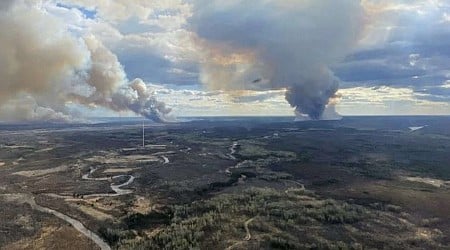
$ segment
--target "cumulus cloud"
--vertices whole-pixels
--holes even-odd
[[[338,110],[347,114],[356,115],[364,115],[368,114],[381,115],[424,115],[428,114],[437,115],[447,114],[450,109],[450,102],[443,100],[431,100],[422,97],[424,94],[418,93],[411,89],[406,87],[391,87],[387,86],[367,87],[363,87],[359,86],[350,88],[342,89],[338,92],[342,97],[337,108]],[[360,108],[357,109],[353,108],[356,106]]]
[[[450,51],[448,44],[450,37],[450,26],[441,19],[450,11],[450,4],[446,1],[427,1],[423,0],[405,1],[398,0],[394,1],[364,0],[365,10],[371,18],[364,36],[351,54],[340,64],[334,68],[337,75],[346,81],[346,86],[356,86],[362,83],[373,86],[380,85],[389,85],[401,87],[407,87],[420,89],[425,85],[438,85],[448,79],[450,63]]]
[[[294,107],[299,117],[325,118],[333,114],[333,105],[338,112],[353,113],[362,106],[367,113],[374,107],[379,107],[378,111],[390,112],[389,109],[398,109],[405,113],[430,111],[443,109],[421,109],[418,105],[426,107],[448,107],[449,99],[448,83],[450,78],[450,28],[449,24],[450,2],[442,0],[348,0],[336,2],[305,0],[280,1],[270,0],[255,2],[239,0],[228,1],[184,0],[154,1],[90,0],[58,0],[44,1],[22,0],[0,0],[0,47],[0,120],[74,120],[74,106],[83,113],[108,109],[119,112],[129,111],[158,120],[170,119],[170,113],[199,115],[236,114],[287,114]],[[154,97],[170,102],[173,112]],[[379,101],[383,94],[391,99]],[[335,102],[341,94],[341,102]]]
[[[387,85],[402,88],[407,87],[431,100],[441,100],[446,94],[437,95],[440,85],[444,84],[450,74],[447,43],[449,30],[447,17],[450,10],[448,1],[404,0],[387,1],[381,0],[346,1],[342,4],[319,1],[264,1],[257,4],[246,1],[236,1],[226,2],[194,0],[186,1],[102,1],[66,0],[67,6],[75,6],[82,11],[86,9],[95,13],[95,20],[91,20],[88,28],[115,54],[131,78],[140,77],[149,82],[173,85],[196,85],[198,80],[210,89],[228,90],[232,89],[251,90],[292,89],[288,92],[290,101],[295,106],[315,107],[319,114],[323,104],[338,87],[373,86]],[[293,93],[304,92],[310,97],[308,102]],[[296,85],[318,86],[307,90]],[[234,96],[225,100],[233,102],[240,99]],[[262,103],[271,104],[269,98]],[[355,12],[350,11],[354,3]],[[336,9],[342,10],[335,16]]]
[[[180,0],[167,0],[163,1],[155,0],[99,0],[95,1],[87,0],[62,0],[62,2],[70,6],[80,6],[89,10],[96,11],[104,19],[116,23],[127,20],[133,17],[135,17],[143,23],[156,16],[162,19],[172,16],[176,19],[179,18],[179,14],[185,14],[189,8],[188,4]]]

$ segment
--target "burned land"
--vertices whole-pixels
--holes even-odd
[[[346,117],[340,121],[293,122],[288,118],[216,118],[169,124],[148,124],[145,129],[145,147],[142,147],[141,123],[132,121],[95,124],[56,124],[0,125],[0,249],[281,249],[450,249],[450,117]]]

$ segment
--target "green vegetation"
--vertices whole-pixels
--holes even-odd
[[[33,244],[37,241],[53,246],[77,238],[81,246],[96,246],[86,237],[79,238],[71,226],[52,215],[40,212],[27,205],[6,198],[19,194],[31,194],[38,205],[53,209],[79,221],[91,231],[96,233],[115,249],[327,249],[446,249],[450,236],[448,213],[450,207],[448,153],[450,148],[448,126],[450,120],[439,126],[431,126],[417,134],[404,131],[407,127],[393,128],[372,129],[372,118],[355,126],[349,117],[337,123],[271,123],[242,125],[239,121],[226,124],[206,122],[173,124],[146,128],[147,144],[166,145],[160,148],[135,148],[141,144],[140,124],[118,128],[114,125],[103,125],[97,129],[79,129],[55,132],[0,133],[0,194],[3,212],[0,216],[0,244],[6,249],[16,249],[8,244]],[[111,185],[127,182],[128,176],[99,180],[83,180],[82,175],[88,173],[91,166],[100,169],[90,176],[99,178],[131,174],[136,180],[122,188],[132,190],[130,194],[108,197],[91,197],[92,194],[111,193]],[[45,174],[25,176],[17,173],[24,171],[39,171],[58,168],[63,165],[68,169]],[[159,160],[140,162],[132,156],[155,156]],[[164,164],[162,156],[167,157],[171,162]],[[420,177],[416,182],[408,177]]]
[[[387,204],[378,204],[371,208],[330,199],[323,199],[312,192],[304,189],[290,188],[284,191],[279,191],[269,188],[250,188],[238,193],[224,193],[205,200],[201,200],[186,204],[169,206],[165,211],[166,215],[151,213],[143,216],[151,229],[151,234],[142,235],[138,238],[132,237],[119,238],[116,245],[120,249],[225,249],[231,246],[235,246],[239,249],[351,249],[378,248],[384,245],[391,249],[407,249],[420,247],[433,248],[442,247],[432,239],[424,239],[416,236],[416,228],[404,219],[397,219],[392,215],[400,216],[401,207]],[[250,241],[247,237],[246,226],[250,232]],[[161,224],[161,217],[170,219]],[[150,223],[153,218],[155,223]],[[397,232],[401,237],[392,232]]]
[[[166,226],[161,228],[154,236],[138,241],[122,241],[122,248],[149,249],[209,249],[214,246],[224,248],[236,241],[242,241],[245,235],[244,222],[253,217],[255,222],[249,226],[254,238],[258,240],[261,247],[270,247],[283,249],[287,246],[302,246],[296,235],[309,227],[313,230],[319,225],[338,225],[351,224],[360,220],[368,213],[365,209],[357,205],[352,205],[328,199],[323,200],[304,190],[294,189],[282,192],[267,188],[261,189],[251,188],[239,194],[222,194],[207,200],[198,201],[188,204],[171,206],[171,220]],[[332,246],[346,245],[341,242],[323,241]],[[311,244],[317,242],[312,234]]]
[[[294,159],[298,156],[293,152],[287,151],[269,150],[265,148],[265,144],[258,142],[254,140],[246,140],[244,141],[239,141],[240,145],[241,145],[238,151],[238,154],[241,159],[246,160],[257,160],[261,158],[274,157],[279,158]]]

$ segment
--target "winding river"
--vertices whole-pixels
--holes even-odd
[[[101,193],[95,194],[85,195],[83,196],[87,198],[98,197],[111,197],[124,195],[133,193],[134,191],[133,190],[125,189],[120,189],[123,187],[132,184],[135,179],[136,178],[132,175],[118,175],[110,177],[100,177],[96,178],[94,177],[90,177],[94,172],[98,170],[98,168],[91,168],[89,173],[86,174],[82,176],[83,181],[84,180],[105,181],[106,181],[114,179],[119,178],[127,177],[129,179],[125,182],[120,184],[115,184],[111,183],[110,188],[116,193]]]
[[[87,228],[79,221],[69,216],[55,210],[40,205],[36,203],[35,198],[32,194],[26,193],[15,193],[11,194],[1,194],[0,196],[6,197],[7,200],[21,204],[25,203],[30,205],[32,209],[45,213],[50,214],[60,219],[65,221],[74,227],[78,231],[93,241],[100,249],[105,250],[110,250],[111,248],[101,237]]]
[[[79,221],[75,219],[57,211],[46,207],[41,206],[37,204],[36,204],[33,199],[33,202],[29,204],[35,209],[39,211],[51,214],[67,222],[71,225],[78,231],[90,239],[100,247],[100,249],[105,250],[110,250],[111,248],[102,238],[95,233],[88,229]]]
[[[45,213],[51,214],[65,221],[74,227],[78,231],[90,239],[96,244],[103,250],[110,250],[111,248],[100,236],[95,233],[84,226],[83,223],[69,216],[55,210],[39,205],[35,201],[33,196],[32,198],[26,199],[26,202],[30,204],[32,208]],[[133,183],[136,177],[132,175],[118,175],[110,177],[91,177],[99,168],[92,167],[89,172],[83,175],[82,178],[84,180],[99,181],[110,181],[114,179],[121,178],[128,178],[127,181],[120,184],[114,184],[112,181],[110,186],[114,193],[103,193],[84,195],[83,198],[102,197],[111,197],[125,195],[133,193],[134,191],[130,189],[121,189],[124,187],[129,185]],[[161,155],[164,164],[168,164],[170,162],[167,156]],[[68,198],[55,194],[49,194],[49,195],[62,198]]]

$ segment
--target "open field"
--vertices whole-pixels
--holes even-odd
[[[146,130],[146,148],[140,147],[142,143],[140,123],[136,122],[73,125],[0,125],[0,249],[203,249],[449,249],[450,239],[450,117],[347,117],[340,121],[291,122],[290,118],[217,118],[162,125],[147,125]],[[408,127],[423,127],[415,130]]]

